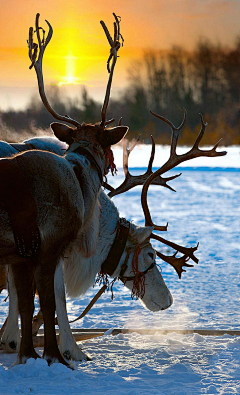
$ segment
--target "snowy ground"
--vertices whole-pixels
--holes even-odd
[[[54,364],[49,368],[44,360],[30,361],[25,365],[11,367],[17,356],[4,354],[0,350],[0,394],[30,393],[39,394],[126,394],[130,395],[151,394],[171,395],[180,394],[240,394],[240,338],[226,335],[219,337],[194,335],[179,335],[172,333],[164,336],[157,333],[157,329],[169,328],[182,329],[200,328],[205,329],[240,329],[240,239],[239,235],[240,217],[240,147],[229,147],[227,157],[199,159],[188,162],[181,168],[182,176],[171,183],[178,193],[152,186],[149,192],[149,201],[154,220],[158,224],[169,222],[169,230],[163,236],[182,245],[193,246],[199,241],[199,265],[188,269],[181,281],[169,265],[159,261],[163,276],[173,295],[174,303],[170,309],[155,314],[144,309],[138,300],[132,301],[128,290],[118,283],[115,288],[115,300],[111,301],[110,294],[105,294],[86,317],[74,327],[95,328],[157,328],[154,335],[140,335],[136,333],[115,336],[107,335],[84,343],[84,349],[92,355],[94,361],[76,364],[76,369],[72,371],[61,365]],[[139,224],[144,224],[140,200],[140,186],[122,196],[116,197],[114,201],[119,208],[121,215]],[[130,158],[131,171],[134,175],[147,165],[150,148],[141,146],[133,151]],[[91,289],[81,300],[68,300],[69,318],[74,318],[80,313],[96,291]],[[167,147],[157,147],[155,167],[167,159],[168,151]],[[0,315],[0,323],[4,322],[7,312],[6,292],[0,295],[1,310]],[[121,169],[117,177],[108,181],[116,185],[121,182],[123,175]],[[117,149],[114,154],[120,169],[122,153]],[[154,242],[155,247],[165,253],[171,253],[166,247]]]

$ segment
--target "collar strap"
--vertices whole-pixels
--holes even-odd
[[[71,145],[67,151],[67,154],[72,152],[85,156],[95,167],[97,171],[101,183],[102,185],[103,179],[103,175],[105,175],[105,171],[103,161],[104,156],[104,152],[100,146],[95,144],[90,143],[86,141],[81,141],[83,142],[75,143],[71,144]]]
[[[117,225],[117,233],[108,255],[106,259],[103,263],[101,267],[101,272],[108,275],[112,276],[118,265],[125,248],[129,233],[130,229],[130,222],[128,221],[124,218],[120,218]]]

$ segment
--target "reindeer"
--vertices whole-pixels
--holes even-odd
[[[92,257],[88,258],[83,257],[74,243],[66,254],[67,258],[64,259],[63,265],[65,280],[67,291],[70,296],[79,296],[84,293],[94,282],[96,274],[101,271],[101,267],[111,248],[116,249],[115,237],[118,232],[118,226],[120,219],[117,209],[102,190],[99,197],[99,201],[101,206],[100,229],[99,237],[96,251]],[[156,253],[149,242],[149,236],[153,228],[151,227],[137,227],[136,225],[126,222],[129,227],[129,234],[126,240],[126,246],[121,256],[115,256],[110,260],[111,271],[114,277],[119,277],[121,267],[125,262],[126,268],[126,276],[131,270],[132,256],[137,247],[140,246],[139,261],[139,270],[145,277],[145,292],[139,296],[145,307],[152,311],[164,310],[172,305],[172,297],[164,282],[162,276],[155,266]],[[62,271],[62,265],[58,265],[55,274],[54,285],[55,289],[56,307],[60,332],[60,350],[65,359],[71,359],[78,360],[89,359],[88,355],[83,353],[76,344],[71,332],[67,319],[65,301],[65,294]],[[2,340],[2,347],[8,352],[16,352],[19,346],[20,339],[20,335],[18,327],[18,311],[16,291],[10,275],[9,278],[9,310],[10,312]],[[126,286],[133,291],[133,279],[126,282]],[[109,270],[108,269],[105,262],[105,270]],[[41,320],[38,323],[39,327],[42,322]],[[157,180],[154,184],[160,184]],[[121,278],[123,282],[125,277]],[[153,153],[150,160],[152,161]]]
[[[198,247],[185,248],[152,233],[153,229],[166,230],[166,227],[160,227],[152,224],[150,227],[138,228],[134,224],[130,224],[130,231],[122,255],[117,259],[111,255],[111,251],[116,247],[114,240],[119,219],[119,215],[116,208],[103,192],[99,195],[102,209],[100,223],[100,231],[97,249],[92,257],[86,259],[79,252],[76,245],[72,243],[63,264],[64,279],[68,296],[81,296],[94,282],[95,276],[100,271],[113,277],[121,279],[132,292],[136,292],[143,304],[151,311],[157,311],[169,307],[172,302],[172,298],[154,264],[156,254],[175,268],[180,278],[185,266],[192,267],[186,262],[191,259],[198,264],[198,260],[194,254]],[[144,175],[132,176],[128,169],[128,158],[135,145],[130,149],[124,148],[124,162],[125,180],[118,188],[114,189],[106,184],[111,191],[109,195],[113,196],[124,192],[137,185],[141,185],[145,182],[142,194],[143,205],[145,213],[149,212],[146,200],[146,186],[149,187],[149,177],[153,178],[150,182],[175,190],[166,183],[180,175],[165,178],[161,176],[165,169],[169,170],[179,163],[197,156],[214,156],[225,155],[225,152],[215,152],[219,142],[210,150],[200,150],[198,146],[207,126],[201,116],[201,131],[192,149],[187,153],[178,157],[176,153],[176,146],[179,133],[186,121],[186,111],[182,124],[177,128],[166,119],[153,114],[172,126],[172,138],[170,159],[153,174],[152,165],[154,159],[155,145],[152,138],[152,151],[147,171]],[[87,354],[83,354],[74,341],[67,318],[62,270],[62,266],[58,265],[55,275],[55,290],[56,304],[60,334],[60,349],[63,356],[67,359],[79,360],[88,358]],[[158,251],[154,251],[148,238],[154,238],[176,250],[174,256],[167,256]],[[134,266],[136,251],[140,249],[137,272]],[[183,252],[181,257],[176,256],[178,251]],[[146,214],[146,221],[149,221]]]
[[[18,326],[18,314],[19,316],[16,291],[11,274],[11,270],[9,266],[9,273],[7,273],[6,266],[0,266],[0,293],[4,289],[8,288],[9,296],[9,319],[6,320],[6,323],[2,329],[2,347],[8,352],[15,352],[19,350],[20,340],[20,332]],[[20,143],[8,143],[4,141],[0,141],[0,158],[10,157],[20,152],[31,150],[42,150],[51,152],[63,156],[68,147],[66,143],[62,142],[56,138],[49,136],[44,136],[40,137],[33,137]],[[8,279],[8,287],[7,284],[7,277]]]
[[[0,241],[0,265],[10,265],[16,287],[21,321],[22,338],[18,358],[18,363],[23,363],[29,358],[39,357],[32,345],[32,319],[34,307],[33,288],[34,282],[38,290],[45,328],[45,339],[44,356],[50,365],[54,360],[68,365],[61,355],[58,349],[54,325],[55,306],[54,287],[54,275],[56,267],[60,262],[70,244],[76,239],[80,252],[86,257],[90,257],[96,250],[98,238],[100,218],[99,194],[104,175],[108,173],[109,164],[114,168],[110,146],[120,141],[128,131],[128,127],[121,125],[110,129],[105,127],[112,121],[106,121],[106,112],[109,99],[114,67],[117,59],[117,52],[120,47],[120,28],[119,19],[114,13],[114,41],[103,21],[101,22],[111,46],[111,54],[113,58],[104,103],[102,109],[102,120],[100,124],[90,125],[76,121],[68,116],[62,116],[55,112],[48,102],[44,90],[42,71],[42,60],[45,49],[51,38],[53,31],[48,21],[49,31],[46,39],[40,37],[39,14],[36,15],[36,30],[38,45],[33,42],[33,27],[29,31],[29,55],[37,75],[40,95],[45,106],[56,119],[70,123],[74,128],[56,122],[50,125],[56,137],[70,146],[64,158],[54,154],[41,151],[29,151],[18,155],[10,159],[1,159],[0,177],[7,190],[7,195],[1,194],[0,211],[1,220]],[[33,221],[28,224],[28,229],[21,228],[18,221],[14,226],[13,218],[19,221],[19,212],[24,220],[24,213]],[[16,209],[16,205],[26,205],[26,195],[30,199],[32,211]],[[16,194],[20,192],[24,195],[24,202]]]
[[[54,137],[48,136],[43,136],[41,137],[33,137],[27,140],[25,140],[21,143],[8,143],[4,141],[0,141],[0,157],[5,158],[10,157],[17,154],[17,153],[32,150],[39,150],[52,152],[58,155],[62,156],[65,152],[68,147],[67,144]]]

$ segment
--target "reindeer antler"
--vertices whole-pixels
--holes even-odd
[[[218,152],[216,150],[221,140],[218,141],[212,149],[208,150],[200,150],[199,145],[206,129],[208,123],[204,123],[202,115],[200,113],[201,128],[200,132],[192,148],[187,152],[185,154],[179,155],[176,153],[176,149],[180,130],[183,128],[186,122],[186,111],[184,108],[184,117],[182,122],[179,127],[175,127],[169,120],[163,117],[152,112],[150,113],[171,126],[172,132],[172,139],[171,143],[170,156],[168,160],[155,172],[147,179],[143,186],[141,197],[141,201],[145,217],[145,225],[154,226],[155,230],[161,230],[159,226],[154,224],[151,217],[147,202],[147,196],[148,188],[155,178],[172,169],[181,163],[188,160],[195,158],[204,156],[211,157],[221,156],[226,155],[226,151]]]
[[[187,271],[182,267],[192,267],[195,265],[191,265],[186,262],[191,258],[187,255],[186,254],[178,258],[176,256],[178,252],[177,250],[172,256],[167,256],[158,251],[156,251],[157,256],[169,264],[174,268],[177,273],[179,277],[180,280],[181,278],[181,274]]]
[[[33,26],[29,28],[29,39],[27,40],[29,51],[29,57],[31,61],[30,69],[34,67],[37,75],[39,91],[42,101],[47,110],[58,120],[69,123],[77,127],[81,126],[82,124],[66,115],[64,116],[57,113],[50,105],[45,94],[43,77],[42,70],[42,61],[45,49],[51,39],[53,32],[51,24],[46,20],[49,29],[47,37],[45,40],[45,30],[39,26],[39,19],[40,15],[39,12],[36,16],[36,21],[35,23],[36,29],[34,33]],[[104,30],[111,47],[110,51],[110,55],[107,62],[107,67],[110,74],[107,86],[105,98],[101,113],[102,117],[101,126],[104,127],[115,121],[112,119],[106,122],[106,112],[109,100],[114,68],[117,60],[117,53],[121,45],[120,40],[124,41],[120,31],[120,17],[113,13],[115,19],[114,26],[114,38],[113,40],[104,22],[100,22]],[[33,38],[35,32],[37,36],[38,44],[34,43]],[[110,67],[110,60],[112,59],[111,70]],[[42,30],[42,39],[40,33]]]
[[[110,184],[105,183],[105,187],[111,192],[107,196],[112,197],[125,192],[129,190],[138,185],[143,185],[144,183],[153,172],[152,167],[155,154],[155,143],[153,138],[151,135],[152,144],[152,148],[147,170],[144,174],[135,176],[130,174],[128,164],[128,159],[130,154],[133,150],[137,144],[140,138],[140,135],[130,149],[127,145],[127,139],[124,140],[123,153],[123,167],[125,175],[125,178],[121,185],[120,185],[115,189],[109,185]],[[153,181],[153,185],[160,185],[165,187],[173,191],[176,191],[172,187],[167,184],[167,182],[180,176],[181,174],[165,178],[161,177],[157,177]]]
[[[44,88],[44,84],[42,70],[42,61],[45,50],[52,37],[53,31],[51,24],[46,20],[46,22],[49,28],[48,34],[45,40],[45,30],[39,26],[39,19],[40,15],[39,12],[36,16],[35,26],[38,44],[33,42],[33,34],[34,32],[32,27],[30,27],[29,32],[29,40],[27,41],[29,50],[29,57],[31,61],[30,69],[34,67],[37,75],[39,91],[42,101],[47,110],[53,115],[53,117],[61,121],[64,121],[78,127],[81,124],[75,120],[71,118],[67,115],[63,116],[57,113],[50,105],[47,99]],[[41,39],[40,33],[41,29],[43,33],[43,37]]]
[[[117,59],[118,56],[117,53],[121,46],[120,41],[121,38],[122,42],[122,47],[123,45],[124,40],[120,32],[120,25],[121,17],[117,16],[114,12],[113,14],[114,18],[115,18],[114,27],[114,39],[112,39],[112,38],[108,30],[108,29],[103,21],[100,21],[105,33],[111,48],[110,49],[110,54],[107,63],[107,68],[109,75],[108,83],[107,85],[105,97],[101,112],[102,119],[101,124],[101,126],[105,126],[115,121],[116,120],[112,119],[108,121],[106,121],[106,113],[109,101],[112,81],[114,69]],[[110,67],[110,63],[112,59],[111,69]]]
[[[186,123],[186,111],[184,108],[184,117],[180,126],[176,127],[167,119],[152,112],[151,113],[158,118],[169,124],[172,130],[172,139],[171,143],[170,156],[167,162],[159,169],[148,178],[143,187],[141,199],[145,218],[145,225],[154,226],[155,230],[161,230],[161,228],[153,223],[147,203],[147,192],[149,187],[153,182],[155,177],[157,177],[181,163],[190,159],[202,156],[214,157],[226,155],[226,151],[218,152],[216,150],[221,140],[210,150],[200,150],[199,145],[206,129],[207,123],[205,123],[201,114],[200,113],[201,128],[200,132],[192,148],[186,153],[178,156],[176,152],[177,143],[180,131]],[[167,245],[176,250],[176,253],[172,256],[167,256],[157,251],[156,252],[158,257],[159,257],[174,267],[180,279],[182,272],[187,271],[182,268],[185,267],[193,267],[186,262],[191,259],[198,264],[198,260],[193,253],[198,249],[198,245],[194,247],[187,248],[174,243],[152,233],[150,237],[159,241]],[[179,252],[183,253],[184,255],[178,258],[175,256]]]

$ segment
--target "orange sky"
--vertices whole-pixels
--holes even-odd
[[[0,25],[0,108],[4,109],[10,106],[17,107],[23,106],[33,92],[37,93],[35,71],[28,69],[30,63],[28,59],[26,41],[28,34],[28,28],[34,24],[36,12],[41,13],[40,25],[46,28],[45,19],[49,21],[53,27],[54,32],[53,37],[44,55],[44,74],[45,84],[70,82],[87,85],[91,94],[98,98],[103,96],[107,79],[106,62],[109,51],[108,44],[99,21],[103,19],[112,32],[113,12],[122,17],[121,29],[125,40],[125,46],[119,50],[120,57],[117,64],[113,84],[113,94],[119,91],[126,82],[127,68],[132,60],[141,56],[144,49],[149,48],[170,48],[172,44],[179,44],[189,48],[193,47],[198,38],[202,36],[207,37],[216,42],[218,40],[224,44],[231,44],[236,36],[240,34],[240,0],[140,0],[103,0],[99,1],[87,0],[1,0]],[[68,91],[73,95],[80,90],[78,85],[67,85]]]

